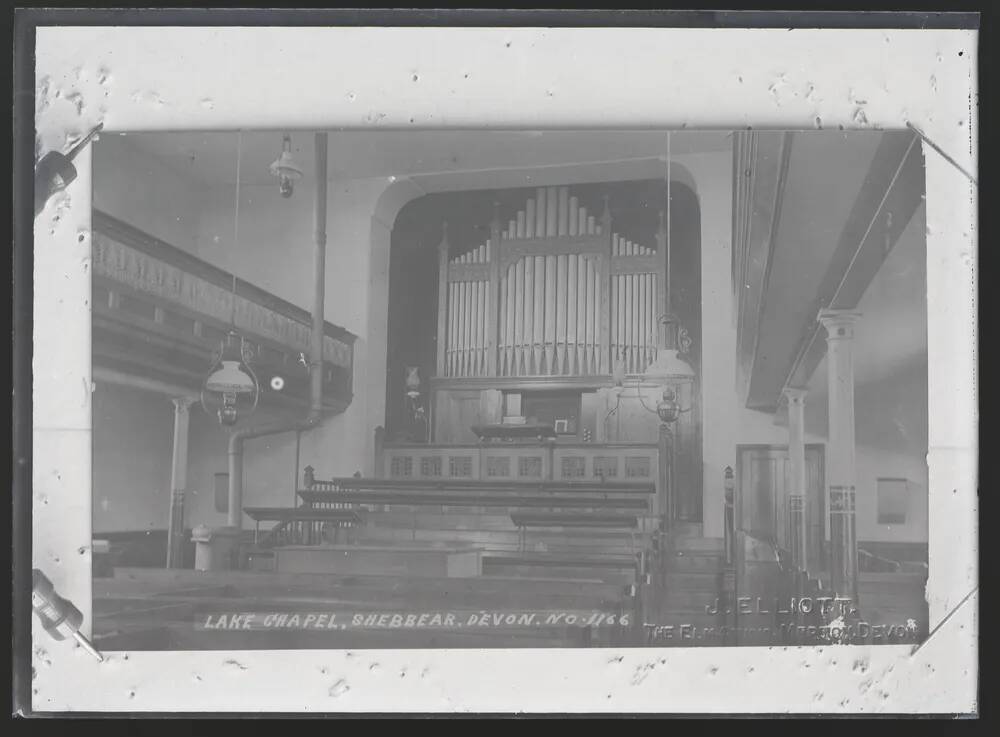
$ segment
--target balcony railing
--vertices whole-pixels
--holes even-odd
[[[262,384],[277,374],[287,381],[284,396],[303,399],[307,396],[311,327],[311,313],[237,277],[234,296],[233,275],[102,212],[93,211],[93,295],[95,364],[144,375],[156,374],[186,386],[197,386],[208,368],[211,355],[227,331],[234,326],[249,342]],[[342,408],[351,400],[354,334],[329,322],[324,326],[324,403]]]

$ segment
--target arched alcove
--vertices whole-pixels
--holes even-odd
[[[535,190],[531,187],[431,193],[411,200],[400,207],[391,232],[388,272],[385,407],[387,439],[420,440],[421,429],[412,423],[405,398],[406,367],[416,367],[425,387],[435,371],[438,307],[438,247],[442,238],[442,223],[447,222],[451,255],[457,255],[484,242],[497,205],[504,224]],[[671,288],[673,309],[692,339],[690,359],[697,369],[701,354],[701,274],[700,209],[697,196],[689,184],[674,179],[670,188],[672,203],[670,216]],[[654,243],[667,198],[667,184],[663,178],[574,184],[571,193],[592,213],[602,213],[606,195],[615,231],[638,243]],[[685,516],[700,517],[700,464],[692,462],[689,472],[692,500]],[[697,419],[700,409],[696,404],[691,410]]]

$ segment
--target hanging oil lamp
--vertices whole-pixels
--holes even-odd
[[[283,145],[281,155],[270,166],[270,174],[279,178],[279,190],[282,197],[290,199],[294,190],[294,183],[303,176],[303,169],[293,158],[291,150],[291,136],[286,134],[283,138]]]
[[[221,342],[218,350],[213,354],[211,368],[201,390],[201,403],[206,412],[216,415],[221,425],[232,426],[241,418],[250,414],[256,409],[260,396],[260,384],[251,366],[253,350],[246,340],[236,329],[237,280],[234,269],[232,277],[231,306],[231,327]],[[242,133],[238,134],[237,152],[233,242],[236,247],[239,241],[240,172]]]
[[[205,380],[201,394],[202,405],[206,412],[215,413],[221,425],[230,426],[235,425],[239,418],[250,414],[256,409],[260,395],[260,385],[251,366],[252,350],[243,337],[232,329],[221,342],[219,350],[215,353],[211,372]]]

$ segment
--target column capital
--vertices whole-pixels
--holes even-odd
[[[175,412],[182,413],[186,413],[193,404],[199,400],[195,397],[189,396],[184,396],[182,397],[172,397],[171,400],[175,408]]]
[[[808,393],[807,389],[799,387],[785,387],[782,392],[789,404],[803,404]]]
[[[862,317],[861,313],[847,310],[821,310],[817,318],[826,330],[828,340],[849,339],[853,337],[853,328],[856,322]]]

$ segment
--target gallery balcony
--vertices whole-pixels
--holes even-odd
[[[235,328],[246,340],[252,354],[252,366],[261,385],[261,405],[275,414],[298,413],[308,406],[311,313],[252,284],[235,279],[232,274],[98,210],[93,211],[93,324],[92,345],[95,382],[128,383],[130,379],[198,394],[212,363],[212,356],[229,330]],[[323,406],[329,413],[343,412],[352,401],[354,335],[342,327],[325,322],[323,352]]]

